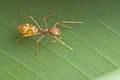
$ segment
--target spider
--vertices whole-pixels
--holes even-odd
[[[73,48],[72,48],[66,44],[61,40],[61,35],[60,37],[61,33],[61,30],[57,27],[62,26],[66,28],[72,28],[65,25],[63,24],[66,23],[84,23],[82,22],[68,21],[66,21],[56,22],[55,25],[51,26],[53,27],[48,27],[46,21],[47,18],[54,15],[54,12],[53,14],[49,14],[49,15],[43,17],[44,26],[43,30],[38,23],[32,16],[28,16],[36,25],[36,26],[29,23],[20,24],[17,28],[17,30],[23,35],[15,42],[17,43],[22,39],[25,37],[37,35],[41,35],[39,34],[43,35],[36,41],[36,48],[38,48],[38,43],[44,38],[46,34],[50,34],[55,40],[52,40],[52,42],[54,42],[58,41],[65,46],[71,50],[73,50]],[[21,13],[20,13],[20,15],[26,15]]]

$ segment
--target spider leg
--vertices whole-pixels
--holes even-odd
[[[50,14],[46,16],[43,17],[43,21],[44,21],[45,28],[47,28],[47,26],[46,19],[51,16],[54,16],[55,14],[56,13],[51,13],[53,14]]]
[[[38,44],[45,36],[44,35],[40,37],[36,42],[36,49],[37,51],[38,52]],[[37,53],[37,55],[39,54]]]
[[[19,15],[24,16],[26,16],[30,18],[37,26],[41,31],[42,29],[38,23],[33,17],[28,15],[24,13],[19,13]]]
[[[31,34],[27,35],[23,35],[15,42],[17,43],[25,37],[32,36],[40,34],[41,33],[37,33],[35,34]]]
[[[73,50],[73,48],[72,48],[66,44],[58,38],[55,36],[53,36],[55,39],[65,46],[71,50]]]
[[[57,27],[62,26],[66,28],[70,29],[72,28],[64,24],[69,23],[75,24],[80,23],[85,23],[83,22],[71,21],[62,21],[60,22],[56,22],[54,26],[52,27]]]
[[[53,42],[53,43],[56,42],[58,40],[54,39],[53,35],[51,35],[51,42]],[[61,35],[58,36],[58,39],[62,39]],[[54,39],[54,40],[53,40]]]

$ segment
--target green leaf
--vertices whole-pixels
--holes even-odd
[[[120,68],[120,24],[119,26],[120,20],[120,9],[119,11],[120,4],[120,0],[64,0],[32,0],[28,1],[24,0],[0,0],[0,35],[1,33],[0,40],[0,80],[91,80],[96,79],[102,76]],[[45,38],[39,42],[39,47],[38,56],[36,56],[36,52],[35,45],[36,40],[40,38],[40,36],[33,36],[25,38],[16,45],[16,41],[21,35],[16,29],[18,25],[25,23],[30,23],[34,25],[36,24],[27,17],[18,15],[19,12],[25,13],[34,17],[37,22],[39,23],[42,28],[44,28],[43,20],[42,18],[47,15],[51,13],[55,13],[55,16],[51,17],[47,19],[47,23],[49,27],[53,26],[57,22],[67,20],[74,21],[78,21],[85,22],[82,24],[65,24],[73,28],[67,29],[63,27],[59,27],[62,32],[62,41],[74,49],[74,51],[70,50],[59,42],[53,43],[51,42],[50,35],[46,35],[46,38]]]

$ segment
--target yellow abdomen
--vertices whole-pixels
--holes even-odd
[[[23,24],[22,24],[17,27],[17,30],[21,33],[25,35],[27,35],[34,34],[39,32],[39,28],[38,28],[35,26],[31,24],[27,23]]]

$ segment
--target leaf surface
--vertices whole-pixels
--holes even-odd
[[[119,11],[120,4],[120,0],[83,0],[51,0],[53,1],[47,0],[33,0],[29,1],[21,0],[13,0],[9,1],[5,0],[0,0],[0,35],[1,33],[0,40],[0,80],[91,80],[96,79],[102,76],[120,68],[120,27],[119,22],[120,24],[120,9]],[[60,43],[59,42],[53,43],[51,42],[50,35],[46,35],[46,38],[40,41],[39,46],[39,56],[35,56],[36,54],[35,44],[36,40],[40,38],[40,35],[25,38],[17,44],[15,42],[21,35],[16,29],[17,26],[24,23],[30,23],[34,25],[36,24],[27,17],[18,15],[19,12],[25,13],[34,17],[37,22],[39,23],[42,28],[44,28],[43,20],[42,18],[47,15],[51,13],[55,13],[55,16],[51,17],[47,19],[47,23],[49,27],[53,26],[56,22],[63,21],[78,21],[85,22],[82,24],[65,24],[71,27],[71,29],[67,29],[61,26],[59,27],[62,32],[62,41],[67,44],[74,49],[73,52]]]

